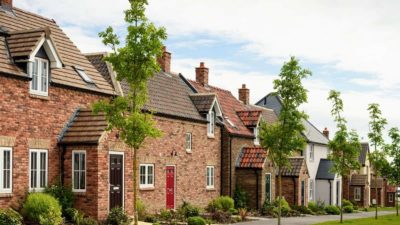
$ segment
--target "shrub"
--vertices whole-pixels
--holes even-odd
[[[343,211],[346,213],[353,213],[354,209],[353,206],[348,205],[343,207]]]
[[[245,208],[240,208],[239,210],[238,208],[240,219],[241,217],[241,221],[245,221],[247,217],[248,213],[248,210]]]
[[[130,219],[122,208],[118,207],[116,207],[111,210],[107,218],[107,224],[110,225],[128,225],[131,223],[131,219]]]
[[[221,210],[217,210],[217,211],[212,213],[212,218],[213,220],[218,222],[219,223],[223,224],[230,223],[231,221],[231,214],[230,212],[226,212]]]
[[[353,206],[354,210],[358,210],[359,208],[357,202],[353,200],[351,200],[351,202]]]
[[[139,199],[138,199],[136,203],[136,211],[137,209],[138,220],[143,221],[146,217],[147,213],[146,211],[146,207],[143,202]]]
[[[23,218],[22,217],[19,213],[13,210],[13,209],[8,208],[6,209],[0,209],[0,224],[11,225],[22,225]]]
[[[249,199],[248,196],[247,192],[245,192],[242,188],[238,187],[235,189],[234,198],[235,207],[236,209],[243,208],[247,208]]]
[[[85,217],[87,218],[83,218],[82,221],[80,221],[79,225],[98,225],[98,222],[94,219],[90,217]]]
[[[201,217],[197,216],[193,217],[189,217],[188,220],[188,225],[206,225],[206,221]]]
[[[157,220],[156,216],[152,215],[147,215],[144,220],[144,222],[151,223],[156,223],[157,221]]]
[[[73,195],[72,189],[64,186],[58,185],[53,185],[49,187],[47,187],[44,192],[52,196],[57,199],[62,208],[62,213],[64,217],[66,214],[66,209],[71,208],[73,207],[74,197],[74,193]]]
[[[50,210],[40,215],[39,216],[39,223],[42,225],[55,225],[62,224],[63,220],[61,215],[61,211],[59,210],[55,210],[51,208],[50,209]]]
[[[349,200],[343,199],[342,206],[343,204],[343,207],[349,206],[353,206],[353,205]]]
[[[325,211],[327,214],[334,215],[339,215],[340,213],[340,209],[336,206],[333,205],[329,205],[325,207]]]
[[[50,195],[43,193],[33,193],[29,194],[24,204],[23,203],[22,213],[27,219],[33,222],[40,222],[40,217],[44,218],[48,216],[52,217],[53,221],[57,221],[61,218],[62,220],[61,213],[61,207],[56,199]],[[44,219],[43,222],[47,222]],[[53,223],[56,224],[58,223]]]
[[[179,207],[178,212],[183,217],[186,219],[188,219],[190,217],[196,217],[200,215],[200,208],[194,206],[189,203],[184,201],[182,205]]]
[[[169,210],[162,210],[160,213],[160,219],[164,221],[168,221],[172,220],[173,216],[171,211]]]
[[[315,213],[310,209],[305,206],[293,206],[291,207],[294,211],[295,210],[302,214],[311,214],[311,215]]]
[[[263,215],[268,215],[273,216],[273,212],[274,206],[270,203],[272,202],[266,201],[265,200],[262,208],[261,211],[262,216]]]
[[[229,211],[230,209],[234,209],[234,200],[231,198],[227,196],[220,196],[222,197],[218,197],[215,201],[216,201],[216,205],[218,209],[223,210],[225,212]]]
[[[291,210],[291,209],[288,203],[283,196],[282,198],[281,196],[281,215],[284,216],[288,216],[288,215]],[[276,215],[278,215],[279,209],[279,201],[280,200],[276,199],[273,204],[274,206],[274,211]]]
[[[311,200],[308,204],[308,208],[312,211],[314,212],[318,212],[319,210],[318,206],[316,205],[318,204],[312,201]]]

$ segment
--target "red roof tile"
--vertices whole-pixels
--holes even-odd
[[[263,148],[257,147],[244,147],[241,152],[238,158],[236,167],[241,168],[246,168],[263,169],[264,165],[267,155],[267,150],[266,152]]]
[[[261,113],[262,113],[261,110],[259,111],[238,111],[237,113],[239,117],[242,121],[245,126],[248,127],[255,127],[257,126],[260,119]]]
[[[397,190],[396,186],[392,185],[388,185],[386,191],[387,192],[396,192],[396,188]]]

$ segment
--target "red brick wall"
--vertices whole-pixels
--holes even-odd
[[[305,200],[304,200],[306,207],[308,204],[308,180],[309,178],[307,173],[307,169],[305,165],[303,165],[303,166],[300,173],[300,177],[282,177],[282,196],[286,199],[290,206],[291,205],[300,205],[302,204],[301,197],[301,183],[303,180],[305,185],[304,188],[304,196]],[[278,177],[277,175],[275,185],[276,189],[275,193],[277,198],[279,195],[279,182]]]
[[[12,144],[13,152],[13,192],[12,196],[0,195],[0,206],[3,207],[11,206],[15,208],[19,207],[27,192],[29,176],[28,171],[29,145],[38,147],[42,146],[48,148],[48,179],[49,183],[57,178],[59,174],[59,149],[57,146],[57,139],[62,129],[69,119],[76,108],[83,106],[87,107],[93,102],[101,97],[97,95],[64,88],[50,86],[49,93],[49,97],[46,99],[31,97],[29,93],[29,82],[25,80],[20,80],[9,77],[0,76],[0,136],[10,138],[15,138],[15,143]]]
[[[385,196],[384,194],[384,190],[382,188],[378,188],[378,195],[377,202],[378,206],[383,206]],[[370,201],[372,202],[369,204],[373,205],[372,204],[373,199],[376,199],[376,189],[374,188],[370,188],[371,196]]]
[[[221,192],[221,175],[221,132],[218,126],[215,131],[215,138],[207,138],[207,125],[203,124],[176,120],[159,117],[155,117],[157,122],[157,126],[163,133],[163,137],[156,139],[147,139],[142,149],[139,150],[139,163],[151,164],[155,164],[155,185],[154,189],[146,190],[139,190],[139,196],[150,211],[157,211],[166,207],[166,174],[165,167],[173,164],[176,168],[176,183],[175,206],[177,207],[186,201],[196,205],[204,207],[213,199],[219,196]],[[206,166],[215,166],[215,188],[212,190],[206,190]],[[185,147],[185,136],[186,132],[192,132],[192,153],[187,153]]]

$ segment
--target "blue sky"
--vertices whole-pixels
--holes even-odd
[[[169,35],[166,45],[172,56],[172,70],[183,74],[189,78],[194,80],[194,68],[203,60],[210,69],[210,84],[226,88],[236,95],[239,87],[245,82],[250,89],[252,102],[255,102],[272,90],[272,81],[276,78],[282,64],[292,56],[299,58],[302,66],[313,71],[313,76],[304,82],[309,92],[309,102],[302,107],[310,116],[310,120],[321,130],[326,127],[333,131],[334,127],[330,113],[331,104],[326,100],[329,90],[333,88],[342,92],[345,105],[345,115],[349,123],[349,127],[356,129],[365,140],[368,132],[368,113],[366,109],[369,103],[375,102],[380,103],[384,115],[389,121],[388,128],[400,125],[400,120],[396,111],[400,102],[400,77],[397,73],[400,27],[400,1],[342,0],[337,1],[321,0],[308,0],[304,1],[284,0],[277,1],[265,0],[248,0],[210,0],[196,1],[174,0],[149,0],[148,17],[158,25],[166,28]],[[95,52],[107,50],[96,35],[111,24],[123,35],[124,27],[122,11],[128,7],[128,1],[114,1],[109,5],[106,1],[99,4],[97,0],[66,0],[62,1],[40,0],[15,0],[15,5],[24,9],[36,12],[56,20],[63,29],[83,52]]]

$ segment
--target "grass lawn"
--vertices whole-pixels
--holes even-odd
[[[378,211],[392,211],[397,209],[394,207],[378,207]],[[373,207],[369,207],[371,208],[367,208],[368,212],[375,211],[375,208]],[[360,209],[360,211],[363,211],[363,209]]]
[[[375,221],[374,217],[370,218],[357,219],[351,220],[344,220],[343,224],[362,225],[399,225],[400,223],[400,216],[398,217],[395,215],[387,215],[385,216],[379,216],[377,221],[376,219]],[[315,224],[316,225],[341,225],[339,221],[334,221],[330,222],[327,222]]]

